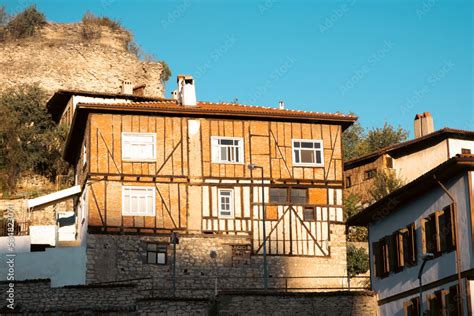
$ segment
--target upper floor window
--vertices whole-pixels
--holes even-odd
[[[423,245],[422,246],[423,253],[432,253],[439,256],[442,252],[449,252],[454,250],[456,245],[455,234],[455,224],[453,218],[453,209],[451,204],[441,211],[437,211],[431,214],[427,217],[421,220],[422,238]]]
[[[293,162],[295,165],[320,166],[324,166],[323,157],[323,142],[320,140],[309,140],[299,139],[297,140],[292,140],[293,146]]]
[[[345,186],[346,188],[350,188],[352,185],[351,176],[347,176],[346,179]]]
[[[368,180],[374,178],[376,174],[376,169],[370,169],[365,171],[364,172],[364,180]]]
[[[156,134],[152,133],[122,133],[122,160],[142,161],[151,160],[156,160]]]
[[[227,137],[218,137],[214,136],[211,138],[212,148],[212,162],[219,163],[244,163],[243,148],[243,138]]]
[[[405,267],[416,265],[417,260],[416,253],[416,231],[414,223],[413,223],[399,230],[390,235],[383,237],[378,241],[373,243],[372,249],[375,265],[375,276],[383,278],[387,276],[390,272],[399,272]]]
[[[231,189],[219,189],[218,192],[218,201],[219,213],[219,217],[226,217],[230,218],[233,217],[234,210],[233,207],[233,190]]]
[[[155,187],[135,186],[122,186],[122,216],[155,216]]]
[[[284,204],[288,202],[287,196],[288,194],[288,188],[279,188],[273,187],[275,188],[270,188],[270,203],[280,204]]]
[[[304,204],[308,203],[307,193],[307,189],[303,188],[291,188],[291,196],[290,196],[292,204]]]

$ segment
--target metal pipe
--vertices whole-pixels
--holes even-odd
[[[455,235],[456,243],[455,241],[456,257],[456,261],[457,277],[458,281],[459,291],[461,310],[461,314],[464,315],[464,300],[462,279],[461,270],[461,266],[460,247],[459,242],[460,244],[458,224],[457,204],[455,199],[444,185],[437,179],[436,175],[432,176],[441,188],[448,196],[452,202],[453,208],[453,221],[455,224]]]

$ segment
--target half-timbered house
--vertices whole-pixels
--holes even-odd
[[[224,103],[197,102],[193,79],[189,76],[178,76],[178,89],[170,99],[118,102],[95,101],[73,102],[53,97],[48,106],[54,118],[70,126],[64,156],[75,168],[76,184],[82,187],[83,221],[88,228],[87,243],[87,282],[117,281],[129,278],[171,277],[169,265],[173,257],[169,240],[171,233],[178,233],[180,241],[176,249],[177,277],[207,278],[211,275],[219,277],[227,287],[245,283],[240,278],[253,279],[254,284],[261,284],[263,244],[265,239],[272,287],[306,288],[344,285],[346,272],[345,224],[342,207],[343,169],[341,146],[341,133],[357,119],[353,116]],[[248,169],[250,163],[262,168]],[[266,236],[262,235],[265,221]]]

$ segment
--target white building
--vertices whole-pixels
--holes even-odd
[[[368,207],[348,221],[349,226],[368,226],[369,234],[369,248],[372,290],[377,291],[380,315],[419,315],[419,285],[418,274],[423,263],[426,260],[422,276],[422,308],[430,315],[471,315],[474,305],[472,293],[474,289],[474,245],[473,241],[474,225],[474,155],[457,155],[396,191]]]

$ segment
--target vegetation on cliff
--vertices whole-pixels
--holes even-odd
[[[12,17],[7,13],[5,6],[0,6],[0,40],[5,40],[8,36],[17,39],[26,38],[34,35],[37,30],[46,24],[46,19],[43,13],[42,13],[37,10],[35,5],[32,5],[24,10],[24,11]]]
[[[66,130],[63,126],[55,125],[45,107],[46,99],[46,93],[37,85],[22,85],[14,89],[4,91],[0,96],[0,116],[3,122],[0,126],[0,188],[4,195],[8,195],[14,193],[17,181],[24,172],[33,172],[48,177],[52,182],[56,182],[56,176],[70,174],[70,167],[61,159],[62,148],[66,139]]]

